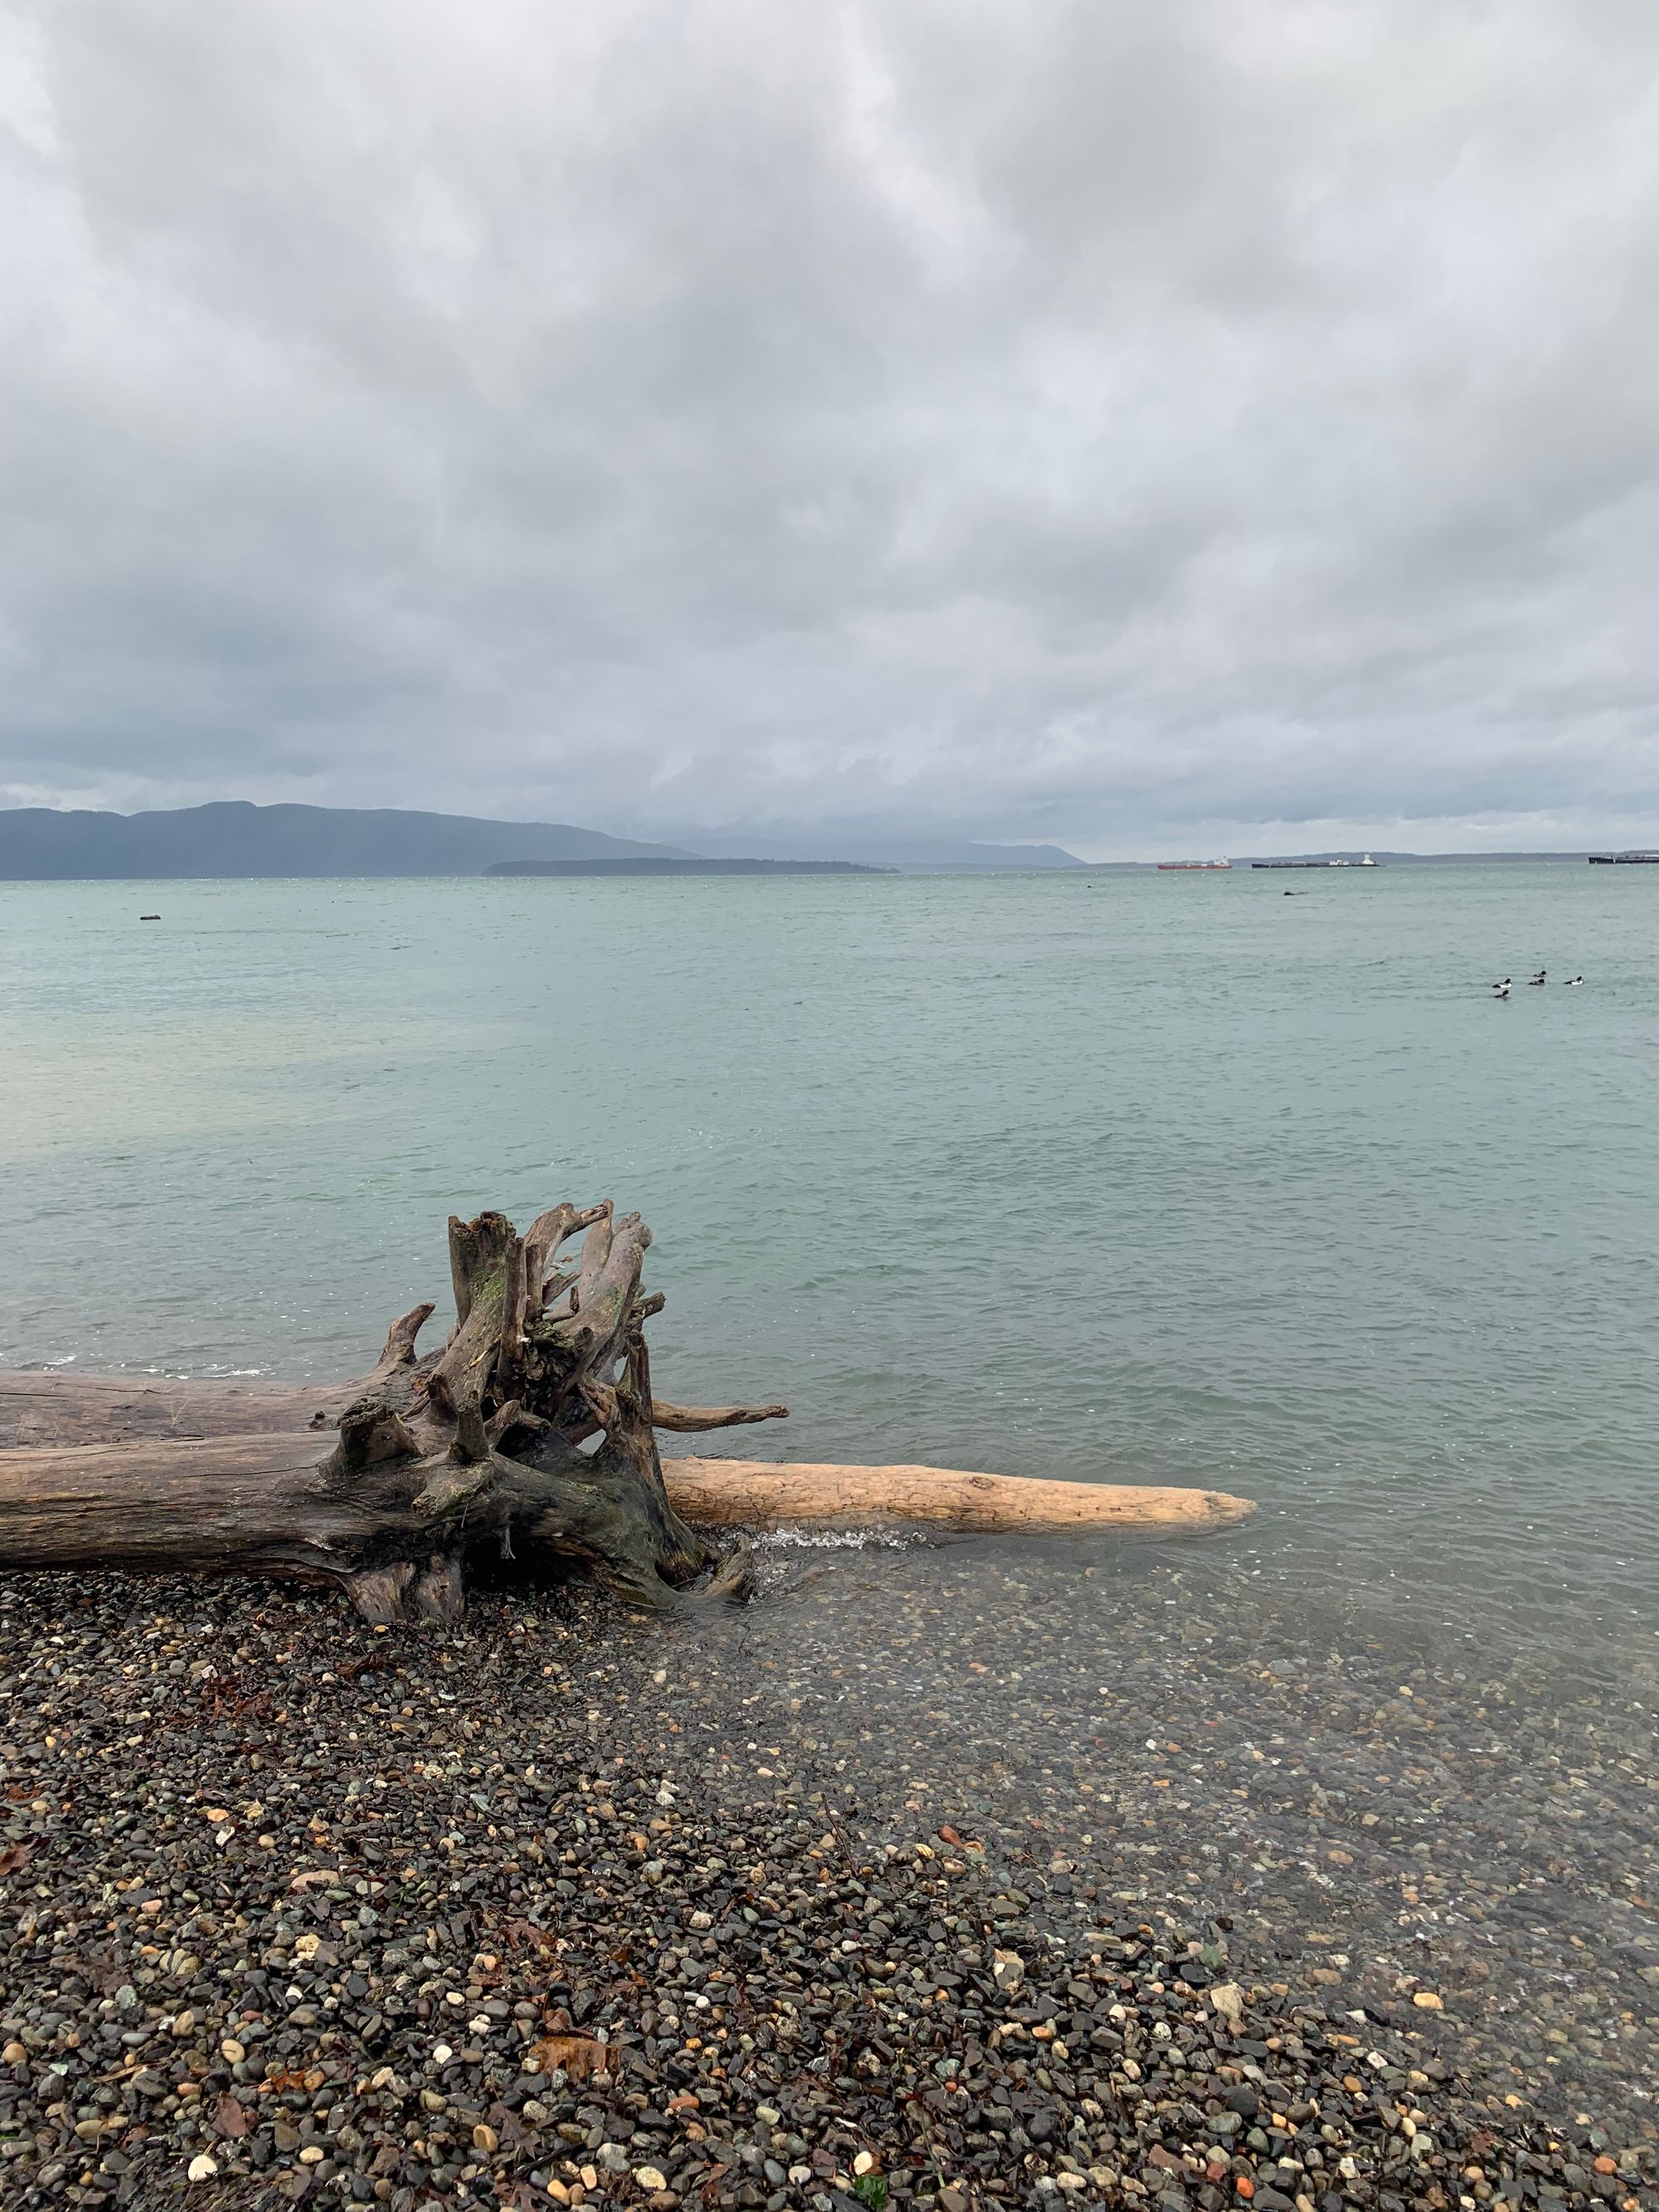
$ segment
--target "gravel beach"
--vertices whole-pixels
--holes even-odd
[[[769,1548],[760,1601],[707,1620],[636,1620],[582,1589],[484,1594],[456,1631],[371,1631],[329,1599],[276,1587],[51,1577],[1,1578],[0,2153],[6,2206],[336,2203],[861,2208],[1040,2203],[1285,2208],[1659,2205],[1654,2073],[1659,1998],[1651,1706],[1548,1703],[1522,1674],[1387,1644],[1252,1585],[1203,1546],[1086,1550],[981,1543]]]

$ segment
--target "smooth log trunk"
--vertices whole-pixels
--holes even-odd
[[[1220,1492],[1176,1487],[1124,1486],[994,1475],[905,1464],[773,1463],[687,1457],[664,1462],[665,1480],[676,1511],[699,1525],[771,1530],[789,1528],[828,1530],[912,1525],[963,1534],[1145,1532],[1195,1534],[1235,1523],[1254,1510],[1252,1502]]]

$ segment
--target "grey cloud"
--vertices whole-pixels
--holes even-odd
[[[0,67],[0,408],[8,526],[0,541],[0,801],[171,805],[223,794],[557,817],[650,836],[712,824],[864,821],[1064,842],[1093,853],[1281,840],[1297,823],[1396,844],[1564,843],[1659,829],[1655,635],[1659,37],[1646,6],[1212,0],[1155,11],[1106,0],[903,0],[805,11],[739,0],[573,6],[62,1],[15,10]]]

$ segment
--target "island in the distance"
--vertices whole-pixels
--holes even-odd
[[[900,871],[842,860],[786,860],[741,858],[604,858],[520,860],[495,862],[483,872],[490,877],[672,877],[692,876],[875,875],[895,874]]]

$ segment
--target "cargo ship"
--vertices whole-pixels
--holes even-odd
[[[1659,865],[1659,851],[1642,851],[1632,850],[1615,854],[1592,854],[1587,856],[1589,865]]]
[[[1157,864],[1158,871],[1180,872],[1229,871],[1232,864],[1226,858],[1202,861],[1165,862]]]

